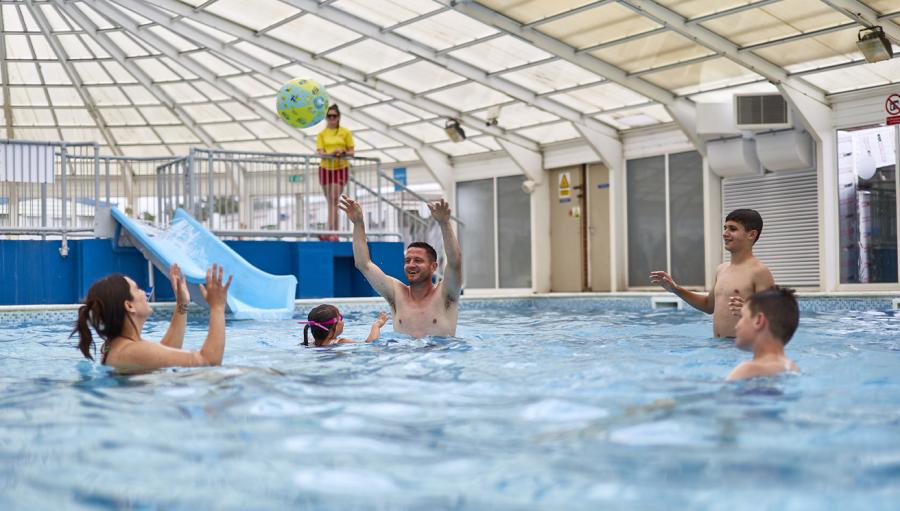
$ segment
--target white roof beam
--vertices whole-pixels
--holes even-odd
[[[85,87],[81,78],[68,58],[68,54],[52,31],[49,24],[40,7],[36,7],[32,0],[26,0],[26,5],[40,28],[41,32],[56,55],[70,81],[89,113],[107,144],[116,155],[123,155],[97,107],[95,100]],[[4,82],[8,82],[8,75],[4,75]]]
[[[5,37],[0,37],[0,75],[2,75],[2,94],[6,134],[6,138],[11,139],[15,136],[13,117],[13,113],[11,107],[11,98],[9,86],[9,82],[8,63]],[[6,21],[3,18],[2,10],[0,10],[0,24],[6,25]]]
[[[103,10],[104,15],[127,31],[149,43],[156,49],[206,82],[214,85],[225,92],[234,99],[243,104],[269,124],[277,128],[287,136],[299,142],[308,149],[315,150],[315,141],[310,142],[313,136],[304,137],[297,133],[305,133],[298,130],[288,130],[283,122],[273,110],[264,108],[259,102],[247,95],[225,79],[219,76],[197,62],[182,56],[178,51],[176,47],[154,32],[139,25],[132,19],[121,12],[114,9]],[[98,0],[82,0],[95,7]],[[66,5],[66,13],[75,18]]]
[[[894,43],[900,45],[900,26],[891,20],[882,18],[880,13],[868,6],[857,0],[821,0],[826,4],[830,6],[866,27],[870,27],[881,24],[886,36],[890,38]]]
[[[149,75],[131,61],[127,60],[123,51],[109,38],[107,34],[98,32],[95,24],[85,14],[60,0],[54,0],[55,4],[65,11],[69,16],[79,23],[88,35],[120,64],[133,75],[138,82],[142,85],[165,107],[182,122],[196,136],[204,143],[212,147],[217,145],[211,136],[204,131],[172,98],[155,83]],[[93,8],[102,14],[106,15],[107,6],[94,4]]]
[[[442,55],[483,43],[508,35],[500,30],[495,33],[487,36],[462,43],[439,50],[435,53]]]
[[[627,73],[630,76],[637,77],[681,67],[700,63],[719,58],[722,56],[716,52],[711,54],[702,56],[655,67],[652,67]]]
[[[759,0],[757,1],[705,15],[703,15],[687,20],[687,24],[699,24],[708,21],[736,14],[768,5],[780,2],[784,0]]]
[[[459,111],[427,98],[418,97],[412,92],[376,78],[370,78],[360,71],[327,59],[315,59],[313,54],[267,35],[258,36],[252,31],[238,24],[206,12],[194,12],[191,7],[175,0],[117,0],[117,3],[145,17],[165,26],[178,26],[177,31],[182,35],[191,33],[191,38],[217,53],[231,55],[232,60],[239,61],[248,67],[265,68],[261,73],[272,74],[273,69],[256,58],[248,55],[248,59],[257,65],[251,66],[235,57],[232,48],[197,29],[150,6],[154,4],[178,15],[190,17],[193,21],[201,23],[252,43],[269,51],[292,59],[303,65],[365,85],[379,92],[406,102],[421,109],[443,117],[458,118],[469,124],[484,124],[481,120],[467,116]],[[490,135],[509,140],[514,143],[533,149],[537,147],[533,141],[497,127],[483,128]],[[325,17],[334,22],[340,23],[340,21]]]
[[[826,102],[824,92],[804,81],[796,79],[792,79],[784,69],[752,53],[741,53],[739,46],[718,34],[700,25],[694,25],[688,24],[687,20],[677,13],[651,0],[619,0],[620,3],[631,8],[637,12],[653,19],[695,42],[712,50],[777,84],[782,83],[814,98],[818,101]]]
[[[414,17],[383,28],[382,29],[383,32],[392,31],[399,28],[416,23],[423,20],[450,10],[448,6],[443,6],[435,10],[424,13]]]
[[[428,46],[391,32],[384,32],[375,24],[334,7],[320,4],[315,0],[282,0],[286,3],[325,18],[389,46],[407,52],[444,67],[451,71],[553,114],[568,120],[614,136],[619,136],[615,129],[599,121],[585,116],[577,110],[547,98],[540,98],[535,92],[513,81],[490,75],[485,71],[463,60],[444,54],[439,54]]]
[[[664,32],[668,30],[665,26],[661,26],[642,32],[636,34],[632,34],[624,37],[585,47],[576,50],[576,54],[587,53],[621,44],[634,41],[643,38],[652,36]]]
[[[696,119],[696,109],[692,102],[675,96],[672,92],[640,78],[630,76],[622,69],[588,54],[580,53],[573,47],[559,40],[533,29],[526,28],[517,21],[471,0],[458,1],[452,0],[457,10],[477,20],[515,35],[556,56],[597,74],[657,102],[662,103],[700,152],[704,152],[705,146],[696,133],[695,125]],[[675,104],[679,108],[671,108]],[[594,126],[585,125],[590,128]]]
[[[824,35],[856,26],[856,21],[850,21],[833,26],[794,35],[741,47],[738,51],[743,52],[753,51],[786,43],[793,42],[804,39]]]
[[[591,2],[573,9],[566,10],[562,12],[533,21],[523,25],[526,28],[533,28],[542,25],[547,24],[575,15],[597,8],[610,3],[615,0],[599,0],[597,1]]]
[[[213,38],[192,27],[177,20],[169,20],[178,25],[177,32],[182,36],[202,43],[209,48],[238,63],[244,65],[261,73],[268,74],[277,80],[286,81],[294,78],[282,70],[273,70],[252,56],[244,54],[233,46],[224,45]],[[417,151],[424,161],[426,154],[431,164],[436,166],[442,161],[446,162],[447,168],[452,168],[446,155],[428,146],[416,138],[390,126],[376,118],[357,108],[346,106],[342,109],[357,120],[375,131],[379,131]],[[144,2],[136,0],[117,0],[117,2],[147,18],[165,25],[168,15],[148,6]],[[445,183],[447,178],[444,168],[433,169],[428,165],[438,183]]]

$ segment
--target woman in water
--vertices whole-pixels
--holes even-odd
[[[337,203],[349,178],[349,162],[346,158],[354,157],[354,143],[352,133],[346,128],[340,126],[340,110],[336,104],[332,104],[327,110],[326,115],[327,126],[316,137],[317,152],[321,157],[319,172],[319,180],[325,194],[327,206],[327,229],[333,231],[338,229]],[[339,240],[336,235],[321,236],[322,240],[335,241]]]
[[[114,274],[101,278],[92,285],[78,313],[78,318],[72,335],[79,334],[79,349],[86,358],[93,360],[94,344],[90,327],[105,341],[101,347],[101,363],[113,367],[122,372],[144,371],[166,367],[220,365],[222,360],[225,341],[225,323],[224,316],[226,300],[232,277],[223,285],[223,268],[215,264],[207,270],[206,285],[200,285],[200,290],[210,309],[209,328],[208,336],[199,351],[189,351],[181,349],[183,343],[186,324],[187,308],[190,298],[185,279],[178,266],[173,264],[168,275],[176,294],[176,308],[169,327],[159,344],[142,338],[141,333],[146,320],[152,312],[145,293],[132,279],[120,274]]]
[[[335,305],[323,304],[312,309],[308,315],[308,320],[300,323],[305,324],[304,331],[304,340],[302,345],[309,346],[308,336],[311,331],[314,339],[314,345],[318,347],[327,346],[335,344],[356,343],[357,341],[339,337],[343,331],[344,324],[343,317]],[[387,315],[382,311],[371,327],[369,335],[364,342],[372,342],[380,336],[380,330],[387,321]]]

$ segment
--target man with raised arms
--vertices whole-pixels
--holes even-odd
[[[730,261],[719,265],[717,269],[713,289],[707,294],[694,293],[675,283],[671,276],[663,271],[655,271],[650,273],[650,283],[659,285],[678,296],[695,308],[713,316],[713,332],[715,337],[735,337],[735,328],[744,299],[757,292],[771,288],[774,284],[774,279],[769,269],[753,255],[752,248],[760,236],[763,226],[762,218],[757,211],[750,209],[738,209],[728,214],[725,221],[723,235],[725,249],[731,253]]]
[[[447,264],[442,280],[436,284],[432,283],[432,276],[438,268],[437,254],[434,248],[423,242],[412,242],[405,251],[404,270],[409,286],[385,274],[370,258],[366,237],[363,212],[360,203],[343,194],[338,205],[353,224],[353,249],[355,265],[379,295],[385,299],[393,310],[393,325],[396,332],[410,335],[419,338],[431,335],[442,336],[455,336],[458,314],[458,306],[462,276],[460,246],[450,224],[450,207],[443,199],[428,206],[441,229]]]

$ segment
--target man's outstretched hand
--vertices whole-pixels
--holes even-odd
[[[338,208],[345,212],[349,220],[355,224],[363,220],[363,212],[359,203],[355,200],[344,194],[342,194],[338,202]]]
[[[428,206],[432,214],[432,216],[437,222],[442,223],[449,222],[451,211],[448,203],[443,198],[438,201],[433,203],[428,203]]]

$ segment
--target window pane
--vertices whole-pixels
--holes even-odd
[[[460,242],[463,255],[463,268],[465,285],[469,288],[495,288],[493,197],[493,179],[481,180],[457,183],[457,197],[459,217],[465,225],[460,234]]]
[[[530,196],[522,191],[522,185],[526,176],[510,176],[497,178],[498,244],[500,283],[500,288],[531,288],[531,239]]]
[[[678,284],[703,286],[705,279],[704,235],[703,228],[703,192],[702,159],[697,151],[669,155],[669,185],[671,274]]]
[[[664,156],[631,160],[627,161],[627,212],[628,234],[628,286],[649,286],[649,272],[666,269],[665,177]]]
[[[838,132],[838,174],[840,229],[840,269],[842,283],[898,283],[897,256],[896,168],[895,127],[878,127],[874,128]]]

